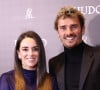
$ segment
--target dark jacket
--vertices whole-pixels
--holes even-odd
[[[100,90],[100,48],[95,47],[91,47],[87,45],[86,44],[83,52],[83,55],[81,69],[80,77],[79,86],[79,90]],[[56,76],[59,88],[59,90],[65,90],[64,74],[64,56],[65,58],[64,53],[63,51],[62,53],[56,56],[51,59],[50,58],[49,65],[49,72],[54,75]]]

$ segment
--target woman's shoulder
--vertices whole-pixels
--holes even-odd
[[[2,74],[1,73],[0,80],[11,79],[13,78],[14,70],[12,70],[7,72],[6,72]]]
[[[1,78],[3,76],[6,76],[13,75],[14,71],[15,70],[11,70],[6,72],[5,72],[1,74]]]
[[[14,70],[12,70],[7,72],[6,72],[1,75],[0,78],[0,90],[14,90]]]

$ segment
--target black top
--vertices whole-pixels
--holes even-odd
[[[80,74],[82,59],[83,51],[84,47],[84,43],[82,42],[81,44],[71,49],[65,48],[64,46],[65,54],[65,73],[66,71],[65,76],[65,84],[66,88],[65,86],[66,90],[79,90],[79,84]]]
[[[24,69],[23,71],[25,80],[26,82],[27,88],[26,86],[27,89],[25,90],[34,90],[32,89],[36,90],[36,84],[37,80],[36,82],[37,78],[37,74],[36,70],[26,70]]]

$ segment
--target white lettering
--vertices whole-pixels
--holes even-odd
[[[95,7],[92,6],[88,6],[88,14],[92,14],[95,13]]]
[[[99,14],[100,14],[100,5],[96,5],[98,6],[84,6],[74,7],[76,8],[84,14],[96,14],[94,13]]]
[[[99,4],[96,8],[96,11],[99,15],[100,13],[100,6]]]
[[[46,39],[42,39],[44,46],[48,45],[47,44],[47,40]]]

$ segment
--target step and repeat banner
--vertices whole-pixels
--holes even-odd
[[[48,69],[48,60],[52,57],[63,51],[63,48],[61,43],[55,30],[54,29],[54,22],[56,14],[61,7],[66,6],[73,6],[82,11],[85,16],[86,20],[86,32],[83,38],[84,41],[88,44],[94,46],[99,46],[100,44],[100,0],[60,0],[0,0],[0,75],[5,72],[10,70],[13,69],[14,65],[14,51],[15,43],[19,35],[23,32],[29,30],[33,30],[37,32],[41,37],[44,43],[45,48],[46,52],[47,64],[47,71]]]

